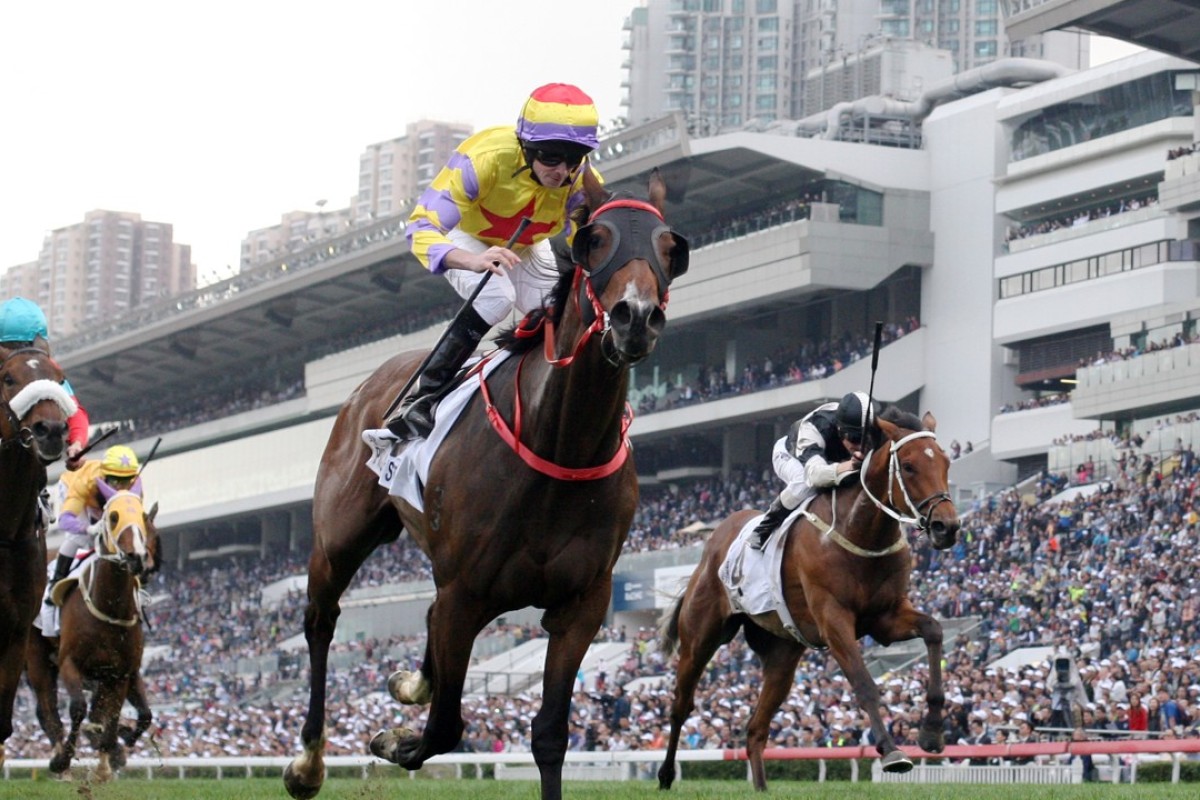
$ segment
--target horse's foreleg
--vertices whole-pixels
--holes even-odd
[[[822,621],[821,630],[829,645],[832,654],[850,683],[861,708],[868,714],[877,750],[882,756],[883,771],[902,773],[912,769],[913,763],[897,746],[884,724],[879,710],[880,696],[879,688],[867,669],[861,653],[860,645],[855,636],[855,622],[854,615],[829,600],[822,609],[813,604],[814,618]]]
[[[763,754],[767,745],[771,719],[776,711],[787,697],[794,682],[796,667],[805,648],[796,642],[778,638],[751,624],[747,624],[745,629],[748,643],[759,656],[762,662],[762,688],[752,715],[747,725],[747,748],[754,788],[760,791],[767,790]]]
[[[570,706],[575,681],[583,659],[603,621],[611,595],[611,580],[605,580],[602,585],[595,585],[580,594],[575,602],[550,610],[542,617],[542,624],[549,634],[549,642],[545,660],[542,705],[532,721],[531,748],[540,773],[542,800],[560,800],[562,793],[562,771],[568,739]]]
[[[932,753],[941,753],[945,748],[943,716],[945,700],[941,668],[943,652],[943,632],[940,623],[928,615],[918,611],[906,600],[899,611],[895,614],[880,620],[877,634],[873,634],[880,642],[888,643],[920,637],[926,645],[929,669],[929,677],[926,691],[928,708],[920,727],[918,743],[923,750]]]
[[[657,775],[660,790],[670,789],[676,776],[676,755],[683,726],[694,708],[694,695],[704,669],[720,645],[731,636],[730,618],[726,616],[722,586],[701,578],[694,586],[690,586],[681,601],[677,614],[679,656],[676,668],[676,682],[670,717],[670,731],[666,753]]]

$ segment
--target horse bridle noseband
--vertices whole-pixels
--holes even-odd
[[[75,404],[62,386],[45,377],[30,382],[12,397],[0,396],[0,404],[4,409],[4,414],[0,421],[7,424],[15,433],[7,434],[0,428],[0,449],[14,442],[28,450],[32,445],[34,438],[32,430],[27,427],[22,427],[21,420],[25,412],[39,401],[48,399],[56,402],[68,417],[75,412]],[[50,354],[37,347],[23,347],[10,352],[0,364],[0,376],[4,373],[10,360],[19,355],[32,353],[50,360]],[[19,412],[13,407],[13,403],[27,394],[21,405],[28,404],[24,411]],[[0,384],[0,393],[4,390]]]
[[[921,438],[932,438],[936,441],[936,434],[931,431],[918,431],[909,434],[893,442],[889,441],[890,448],[888,466],[888,492],[886,504],[871,493],[866,481],[866,468],[860,469],[860,482],[865,493],[880,510],[899,522],[916,526],[923,532],[928,533],[932,520],[932,514],[941,503],[952,501],[947,491],[937,492],[915,504],[911,498],[900,469],[898,454],[901,447],[914,440]],[[907,516],[900,512],[895,501],[895,487],[898,483],[904,502],[912,516]],[[863,461],[868,465],[876,452],[872,450]]]

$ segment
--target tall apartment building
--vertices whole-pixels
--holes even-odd
[[[351,205],[354,223],[365,224],[376,219],[407,211],[420,193],[426,188],[457,146],[473,133],[471,125],[427,120],[407,124],[405,136],[369,145],[359,158],[358,192]]]
[[[11,267],[0,279],[0,296],[25,296],[38,302],[46,312],[52,334],[57,337],[70,334],[92,323],[105,322],[128,311],[196,288],[196,272],[189,245],[173,242],[173,225],[142,220],[137,213],[96,210],[86,213],[83,222],[53,230],[46,235],[37,261]]]
[[[640,124],[679,110],[685,114],[694,133],[705,134],[738,129],[751,120],[762,122],[802,118],[828,109],[836,100],[820,103],[827,93],[812,90],[812,75],[835,70],[853,57],[878,50],[883,40],[910,40],[950,52],[956,73],[1008,56],[1043,58],[1077,69],[1088,66],[1087,35],[1057,31],[1010,44],[1005,37],[999,0],[645,0],[626,20],[625,115],[630,124]]]

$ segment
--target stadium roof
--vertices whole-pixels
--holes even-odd
[[[1005,29],[1011,40],[1015,40],[1057,29],[1077,28],[1191,60],[1200,62],[1200,0],[1042,0],[1005,0]]]

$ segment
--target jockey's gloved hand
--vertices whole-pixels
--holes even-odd
[[[97,536],[104,532],[105,528],[105,523],[103,519],[101,519],[89,525],[86,532],[91,536]]]

